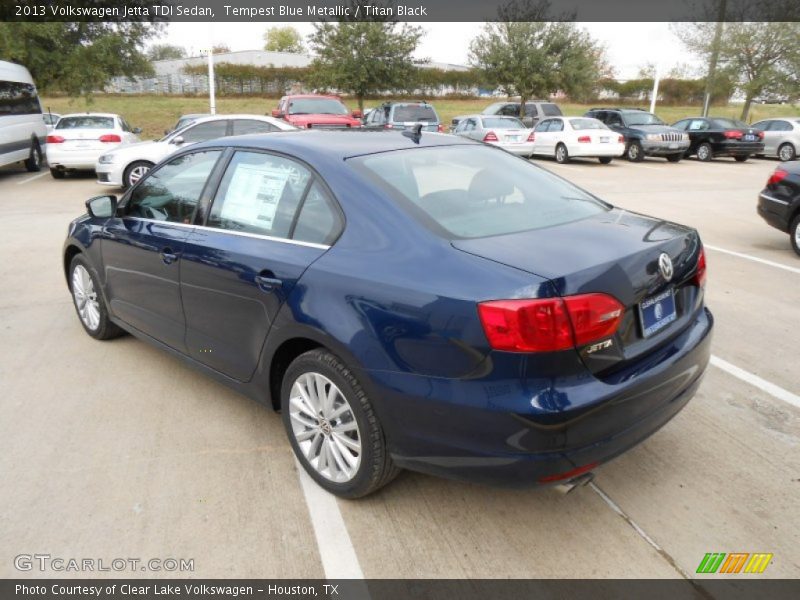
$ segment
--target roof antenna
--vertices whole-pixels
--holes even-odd
[[[419,144],[421,137],[421,133],[423,128],[423,124],[418,124],[409,129],[407,129],[402,132],[402,135],[411,139],[417,144]]]

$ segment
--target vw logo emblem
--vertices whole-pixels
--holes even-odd
[[[673,264],[668,254],[662,253],[658,259],[658,264],[660,272],[666,282],[672,279],[674,273]]]

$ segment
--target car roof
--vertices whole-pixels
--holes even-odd
[[[399,131],[351,129],[346,131],[340,130],[306,130],[286,131],[263,134],[255,134],[219,139],[191,146],[195,148],[210,146],[221,146],[244,147],[284,152],[310,162],[320,158],[343,160],[351,157],[413,148],[479,144],[461,137],[424,131],[417,142]]]

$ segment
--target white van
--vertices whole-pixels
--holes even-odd
[[[46,139],[47,131],[35,85],[29,72],[25,67],[10,62],[0,61],[0,167],[17,162],[23,161],[27,171],[39,171],[42,165],[43,149]]]

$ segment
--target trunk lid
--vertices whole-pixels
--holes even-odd
[[[561,296],[590,293],[605,293],[614,297],[626,307],[623,320],[609,347],[592,349],[593,344],[578,349],[584,361],[593,372],[597,373],[628,362],[654,349],[683,328],[699,307],[702,294],[692,280],[701,248],[699,237],[694,229],[619,209],[613,209],[590,217],[553,227],[493,237],[454,240],[452,244],[456,249],[547,278]],[[640,307],[641,302],[674,290],[675,321],[645,337]],[[667,281],[658,265],[661,254],[668,255],[673,266],[672,277]]]

